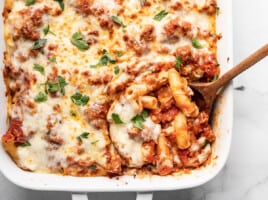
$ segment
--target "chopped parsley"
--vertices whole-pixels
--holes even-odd
[[[216,15],[218,16],[220,13],[220,7],[216,7]]]
[[[50,135],[51,134],[51,130],[49,129],[46,133],[46,135]]]
[[[107,66],[109,62],[110,63],[115,64],[116,62],[116,58],[115,58],[111,55],[110,55],[106,49],[103,49],[102,54],[103,52],[103,54],[98,63],[93,65],[90,65],[91,68],[97,68],[99,66]]]
[[[94,145],[98,143],[100,141],[98,140],[91,142],[92,145]]]
[[[71,116],[75,117],[76,116],[76,112],[72,110],[71,109],[70,114]]]
[[[133,125],[137,128],[141,130],[143,125],[143,122],[145,122],[145,120],[149,115],[148,111],[146,110],[144,110],[140,113],[142,114],[137,115],[134,117],[133,117],[131,121],[132,121]]]
[[[193,38],[191,42],[192,42],[193,47],[199,49],[203,48],[203,44],[202,46],[199,41],[195,38]]]
[[[90,65],[90,68],[97,68],[98,65],[97,64],[95,65]]]
[[[27,141],[28,142],[20,143],[19,146],[22,147],[27,147],[32,145]]]
[[[176,60],[176,65],[175,65],[177,70],[180,71],[181,64],[182,62],[182,58],[181,57],[177,57]]]
[[[62,0],[53,0],[58,2],[60,7],[62,11],[64,11],[65,5],[64,6],[64,1]]]
[[[206,139],[203,145],[202,144],[202,148],[204,148],[209,144],[210,144],[209,140]]]
[[[161,11],[152,18],[157,21],[161,21],[167,14],[168,16],[168,12],[164,10]]]
[[[98,169],[97,168],[97,166],[96,165],[93,165],[89,166],[89,169],[94,170]]]
[[[40,39],[36,41],[35,41],[32,49],[35,50],[39,49],[45,46],[45,45],[47,41],[47,39]]]
[[[110,55],[106,49],[103,49],[103,55],[100,59],[98,64],[102,66],[106,66],[109,62],[110,63],[114,64],[116,61],[116,59],[111,55]]]
[[[89,96],[85,95],[83,95],[80,93],[76,92],[75,94],[71,96],[71,98],[72,102],[76,104],[77,105],[85,106],[88,102],[89,100]]]
[[[115,66],[114,71],[115,74],[118,74],[120,72],[120,68],[117,64],[117,66]]]
[[[67,84],[67,83],[63,77],[62,76],[58,76],[58,81],[61,93],[64,95],[65,95],[65,87]]]
[[[82,142],[83,139],[87,139],[89,134],[89,132],[83,132],[82,134],[76,137],[76,139],[80,142]]]
[[[48,81],[46,84],[46,92],[53,93],[59,91],[64,95],[65,95],[65,86],[68,84],[62,76],[58,76],[58,82],[54,82]]]
[[[117,124],[123,124],[124,123],[121,119],[119,115],[116,113],[112,113],[112,117],[113,121]]]
[[[48,60],[53,63],[57,63],[56,57],[53,57]]]
[[[124,28],[127,26],[125,25],[124,24],[119,18],[117,18],[119,17],[114,15],[112,16],[111,17],[113,22],[119,25]]]
[[[38,71],[39,72],[43,75],[45,75],[45,70],[43,66],[37,63],[35,63],[34,66],[34,70]]]
[[[52,82],[48,81],[47,84],[47,90],[46,91],[50,93],[53,93],[59,91],[60,89],[58,82]]]
[[[33,5],[35,2],[35,0],[26,0],[26,1],[25,5],[28,6]]]
[[[121,57],[123,54],[124,53],[120,50],[119,49],[116,53],[118,57]]]
[[[47,26],[43,28],[43,31],[46,36],[48,33],[49,33],[55,36],[56,34],[50,30],[50,25],[47,25]]]
[[[73,45],[77,47],[80,51],[84,51],[89,49],[89,45],[88,44],[84,39],[84,37],[82,33],[81,32],[77,32],[73,34],[70,40]]]
[[[34,99],[35,102],[39,102],[38,103],[47,101],[47,97],[45,93],[41,92],[40,91]]]

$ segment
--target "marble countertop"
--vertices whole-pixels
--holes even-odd
[[[188,200],[222,200],[226,199],[235,200],[239,199],[248,200],[254,199],[265,200],[268,198],[268,128],[267,124],[268,120],[268,57],[234,80],[234,114],[233,139],[229,158],[223,170],[211,181],[201,186],[196,188],[177,191],[163,192],[154,192],[154,200],[166,199],[171,200],[175,199]],[[233,5],[234,52],[234,63],[238,62],[268,41],[268,11],[268,0],[260,0],[256,1],[248,0],[234,0]],[[27,190],[19,187],[11,183],[0,174],[0,200],[7,200],[67,200],[71,199],[70,193],[62,192],[43,192]],[[135,200],[136,193],[92,193],[88,195],[91,200],[108,199],[122,200],[124,199]]]

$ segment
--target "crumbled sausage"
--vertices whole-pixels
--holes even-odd
[[[110,105],[106,102],[95,102],[89,106],[85,111],[85,115],[86,115],[89,121],[96,119],[106,119],[106,116],[108,112],[109,106]]]
[[[128,47],[131,49],[132,49],[139,55],[143,54],[147,49],[147,46],[145,42],[144,41],[140,41],[133,38],[129,38],[126,34],[125,36],[124,34],[123,39]]]
[[[155,29],[153,25],[147,25],[142,32],[140,36],[140,40],[148,41],[152,41],[155,40],[154,29]]]
[[[185,46],[178,47],[175,52],[174,55],[174,56],[179,57],[181,57],[182,61],[185,63],[191,60],[192,60],[192,51],[190,46],[189,45],[185,45]]]
[[[87,15],[91,14],[92,10],[92,5],[94,1],[95,0],[76,0],[76,8],[78,9],[83,13]]]

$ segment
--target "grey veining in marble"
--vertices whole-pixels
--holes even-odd
[[[213,180],[201,186],[196,188],[177,191],[163,192],[154,192],[154,200],[227,200],[267,200],[268,198],[268,58],[234,80],[234,87],[244,86],[244,90],[234,90],[234,115],[233,138],[232,145],[229,158],[225,167]],[[234,63],[236,63],[244,58],[256,49],[268,42],[268,0],[262,0],[255,1],[249,0],[234,0],[233,5],[234,39]],[[70,193],[60,192],[40,192],[27,190],[16,186],[8,181],[0,174],[0,200],[70,200]],[[103,199],[116,200],[121,200],[126,199],[131,200],[135,200],[135,193],[92,193],[88,195],[90,200],[99,200]]]

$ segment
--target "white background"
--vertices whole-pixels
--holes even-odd
[[[234,115],[233,140],[229,158],[225,167],[216,178],[204,185],[193,189],[167,192],[154,192],[154,200],[164,199],[169,200],[223,200],[227,199],[232,200],[240,199],[245,200],[268,200],[268,100],[268,57],[249,70],[234,80],[234,87],[244,86],[246,90],[234,90]],[[258,48],[268,42],[268,0],[233,0],[233,7],[234,52],[234,63],[237,63]],[[0,200],[71,200],[70,193],[62,192],[43,192],[26,190],[16,186],[8,181],[0,173]],[[113,200],[121,200],[126,199],[131,200],[135,200],[135,193],[92,193],[88,195],[90,199],[95,200],[106,199]]]

